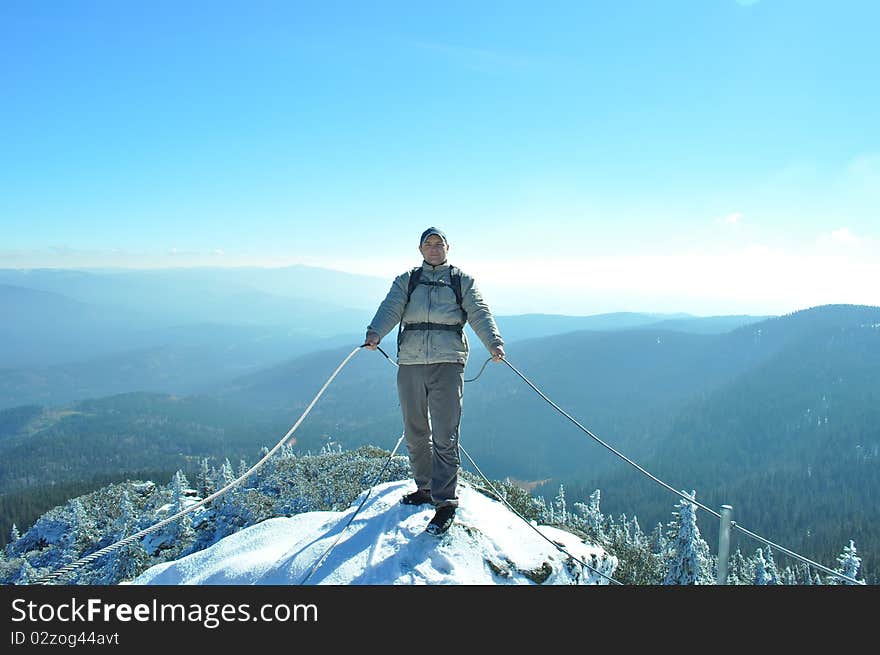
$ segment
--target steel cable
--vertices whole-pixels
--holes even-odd
[[[339,532],[335,540],[313,564],[307,572],[299,584],[303,586],[338,543],[344,532],[353,521],[364,505],[371,494],[373,489],[378,482],[397,451],[406,433],[402,433],[383,466],[368,488],[366,493],[363,499],[357,508]]]
[[[576,556],[572,554],[562,546],[545,535],[534,525],[512,506],[502,494],[498,492],[489,479],[485,476],[476,463],[466,450],[459,443],[459,447],[465,454],[481,477],[489,486],[495,497],[501,501],[518,517],[540,536],[556,548],[598,575],[617,585],[624,585],[608,575],[594,568]]]
[[[181,511],[151,526],[77,560],[65,565],[53,572],[42,576],[33,582],[33,584],[49,584],[90,562],[117,549],[130,542],[139,539],[180,518],[192,512],[213,500],[218,498],[239,484],[259,469],[276,451],[282,447],[295,432],[337,375],[349,361],[365,345],[361,345],[354,349],[339,365],[327,380],[296,422],[279,442],[260,460],[244,473],[221,489]]]
[[[719,519],[722,518],[720,514],[684,493],[679,491],[650,473],[641,466],[621,453],[599,438],[586,428],[548,397],[505,358],[502,360],[529,386],[549,404],[594,440],[617,456],[631,465],[644,475],[685,500],[702,509]],[[732,527],[749,536],[777,549],[787,555],[823,571],[828,574],[854,585],[865,585],[866,583],[855,579],[833,570],[766,539],[740,526],[735,522],[731,521]]]

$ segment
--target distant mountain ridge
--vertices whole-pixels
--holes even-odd
[[[656,440],[683,404],[722,385],[774,355],[811,324],[827,323],[827,315],[843,312],[842,318],[854,310],[829,307],[751,325],[723,335],[689,334],[649,327],[612,332],[580,331],[523,341],[509,350],[510,360],[560,404],[588,417],[597,434],[613,435],[618,444],[643,457],[652,454]],[[538,398],[502,364],[490,364],[477,383],[466,385],[463,439],[473,439],[473,451],[489,457],[499,466],[496,474],[528,479],[558,476],[561,472],[540,463],[553,460],[549,450],[574,448],[578,456],[562,458],[573,471],[578,458],[593,459],[578,435],[562,434],[563,444],[553,441],[561,426],[529,417],[536,411],[543,412]],[[397,433],[400,421],[393,378],[397,369],[378,354],[364,351],[350,363],[344,375],[339,376],[302,428],[301,443],[320,448],[323,433],[350,446],[375,441],[376,435]],[[212,393],[221,403],[249,415],[259,414],[278,427],[297,416],[332,369],[350,350],[349,345],[299,356],[289,362],[223,383]],[[476,347],[465,375],[474,376],[483,362]],[[866,308],[860,322],[880,321],[876,308]],[[534,447],[546,454],[535,458]],[[803,321],[803,316],[813,316],[815,321]]]
[[[584,330],[599,331],[613,331],[644,328],[649,326],[668,330],[702,334],[715,334],[729,331],[744,325],[766,320],[767,316],[744,316],[699,317],[686,314],[664,314],[625,312],[616,312],[586,316],[571,316],[547,314],[501,315],[495,318],[507,343],[524,339],[530,339]]]
[[[361,332],[370,318],[364,315],[385,296],[388,283],[384,280],[311,267],[297,266],[280,269],[229,269],[213,268],[97,271],[42,269],[0,269],[0,308],[15,319],[0,326],[0,370],[74,363],[152,347],[174,345],[174,332],[205,324],[258,328],[275,332],[282,328],[301,339],[317,339]]]
[[[210,393],[240,375],[268,368],[309,352],[360,341],[370,318],[387,291],[389,281],[312,267],[295,266],[284,268],[113,270],[0,269],[0,309],[14,320],[0,323],[0,408],[36,403],[50,406],[117,393],[141,391],[187,394]],[[676,330],[716,332],[757,317],[698,318],[679,315],[619,313],[589,316],[528,315],[497,317],[508,342],[581,329],[622,329],[664,320],[677,320]]]

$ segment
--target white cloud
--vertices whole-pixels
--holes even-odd
[[[850,228],[842,228],[831,232],[830,237],[832,241],[842,244],[854,244],[861,240],[848,229]]]
[[[720,223],[728,225],[738,225],[742,219],[742,212],[736,212],[719,219],[718,220]]]
[[[830,249],[817,247],[794,249],[754,244],[750,246],[713,254],[692,252],[655,255],[629,255],[508,262],[469,262],[467,267],[477,275],[488,301],[503,301],[506,310],[527,300],[529,305],[519,310],[552,313],[590,314],[611,311],[684,311],[698,314],[765,313],[779,314],[824,304],[844,303],[880,305],[880,289],[873,281],[880,278],[880,260],[864,248]]]

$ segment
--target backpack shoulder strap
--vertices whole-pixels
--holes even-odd
[[[460,269],[454,266],[450,266],[451,285],[454,292],[458,304],[462,311],[465,324],[467,321],[467,313],[463,306],[462,282]]]
[[[461,306],[463,295],[462,297],[461,276],[461,271],[454,266],[450,266],[450,273],[451,285],[455,295],[457,303]]]
[[[421,265],[411,269],[408,285],[406,303],[408,305],[412,294],[415,288],[419,283],[421,277],[422,269]],[[402,317],[398,325],[398,336],[397,340],[398,350],[398,356],[399,354],[403,328],[403,321]]]
[[[422,266],[417,266],[411,270],[410,275],[408,286],[407,299],[407,303],[408,303],[414,290],[419,283],[421,276],[422,270]]]

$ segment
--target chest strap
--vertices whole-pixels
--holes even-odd
[[[446,324],[426,322],[421,322],[419,323],[408,323],[404,324],[404,330],[443,330],[461,332],[463,331],[463,324]]]

